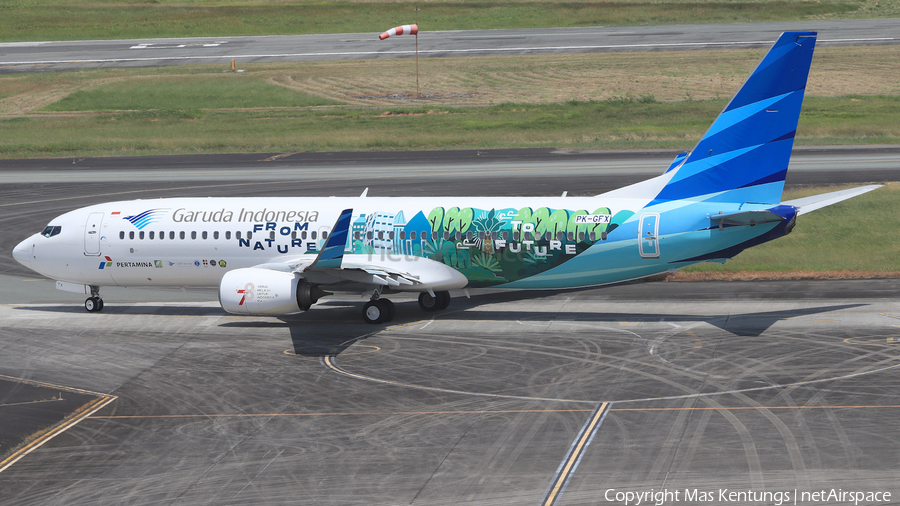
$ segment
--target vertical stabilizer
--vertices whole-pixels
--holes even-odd
[[[719,116],[681,166],[677,168],[671,178],[651,204],[674,200],[692,198],[733,202],[776,203],[780,201],[816,39],[816,32],[804,31],[784,32]]]

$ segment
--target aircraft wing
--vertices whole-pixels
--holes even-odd
[[[796,207],[798,215],[813,211],[871,191],[881,187],[883,185],[869,185],[855,188],[822,194],[784,202],[780,204]]]
[[[398,291],[408,290],[415,291],[446,290],[465,287],[468,282],[467,278],[458,271],[443,263],[417,256],[401,255],[385,252],[378,252],[367,255],[345,254],[345,250],[352,219],[352,209],[346,209],[341,213],[325,243],[317,256],[303,255],[292,258],[284,258],[254,267],[285,272],[295,272],[310,282],[319,285],[331,285],[348,283],[388,287]]]

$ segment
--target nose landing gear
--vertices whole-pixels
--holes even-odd
[[[91,297],[86,299],[84,305],[85,309],[89,312],[99,312],[103,310],[104,304],[102,299],[99,294],[99,286],[91,286]]]

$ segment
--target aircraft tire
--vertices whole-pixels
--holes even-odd
[[[446,309],[450,305],[451,297],[448,291],[442,291],[436,293],[438,301],[438,310]]]
[[[84,307],[89,312],[97,312],[101,311],[103,307],[103,303],[101,298],[97,297],[90,297],[85,300]]]
[[[396,312],[394,303],[388,299],[378,299],[378,301],[384,308],[386,317],[381,322],[388,322],[392,321],[394,317]]]
[[[375,324],[383,322],[385,317],[387,317],[387,307],[378,300],[370,300],[364,305],[362,313],[365,322],[371,324]]]
[[[435,297],[433,297],[427,292],[421,292],[418,298],[418,302],[421,309],[426,312],[430,312],[437,311],[440,307],[440,296],[439,294],[443,292],[435,293]]]

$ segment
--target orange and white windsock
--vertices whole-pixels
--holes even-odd
[[[398,35],[416,35],[418,32],[418,27],[416,23],[411,25],[404,25],[396,27],[382,33],[379,37],[380,40],[385,40],[391,36]]]

